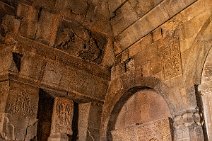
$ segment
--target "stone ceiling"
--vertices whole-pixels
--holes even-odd
[[[60,50],[78,58],[106,66],[111,67],[114,62],[114,57],[119,54],[146,35],[166,21],[173,17],[177,13],[181,11],[192,3],[197,0],[180,0],[177,2],[173,0],[150,0],[146,1],[140,0],[18,0],[0,0],[0,20],[2,21],[1,30],[1,36],[5,36],[5,32],[17,32],[12,36],[16,35],[31,39]],[[14,23],[5,29],[5,27],[9,25],[6,23]],[[4,15],[9,13],[10,17]]]
[[[6,34],[10,33],[14,39],[21,36],[22,37],[33,40],[46,45],[60,50],[78,58],[105,66],[112,65],[111,61],[104,60],[106,53],[111,55],[111,51],[112,43],[111,45],[112,38],[111,29],[109,21],[109,15],[108,6],[106,1],[90,0],[33,0],[1,0],[0,3],[0,18],[2,22],[1,27],[1,41],[6,40]]]

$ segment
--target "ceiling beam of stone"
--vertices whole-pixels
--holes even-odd
[[[114,35],[115,41],[117,45],[114,50],[116,55],[119,54],[125,50],[138,41],[143,37],[167,21],[193,3],[197,1],[198,0],[181,0],[177,1],[173,0],[155,0],[145,1],[145,2],[141,0],[120,0],[113,3],[112,0],[109,0],[109,6],[111,17],[111,22]]]

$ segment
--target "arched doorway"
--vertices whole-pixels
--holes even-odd
[[[206,59],[203,69],[201,83],[200,89],[201,87],[202,100],[203,104],[204,114],[206,129],[209,141],[212,140],[212,50],[211,48]]]
[[[151,90],[143,90],[135,93],[122,104],[123,105],[121,109],[118,113],[116,121],[114,127],[111,131],[112,139],[114,141],[158,141],[156,140],[165,141],[172,140],[171,131],[171,124],[169,118],[171,115],[167,104],[163,98],[163,97],[156,93],[155,91]]]

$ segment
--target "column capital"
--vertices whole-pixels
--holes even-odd
[[[180,128],[181,126],[185,126],[187,127],[193,125],[201,125],[201,117],[202,115],[200,114],[198,109],[194,109],[196,110],[192,110],[181,113],[183,114],[178,115],[173,118],[174,123],[173,124],[175,128]]]

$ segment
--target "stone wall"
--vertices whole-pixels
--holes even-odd
[[[10,84],[9,91],[5,92],[6,97],[4,102],[6,103],[5,109],[2,109],[1,113],[2,123],[3,126],[1,126],[2,128],[0,132],[0,134],[4,139],[9,140],[28,140],[32,139],[36,136],[37,126],[37,121],[38,93],[38,89],[34,87],[28,86],[24,84],[18,83],[14,81],[10,81]]]
[[[205,121],[205,123],[209,140],[211,140],[212,139],[211,134],[212,136],[212,128],[211,130],[212,124],[212,119],[211,115],[212,111],[211,104],[212,95],[211,80],[212,64],[211,66],[212,54],[212,50],[210,50],[206,59],[202,75],[201,85],[200,86],[200,90],[202,97],[203,106]]]
[[[124,129],[132,126],[136,126],[141,124],[158,120],[170,117],[170,113],[167,104],[162,97],[153,91],[147,90],[139,92],[138,92],[131,96],[125,103],[121,109],[116,120],[115,127],[115,129],[113,130]]]
[[[53,109],[51,114],[49,110],[51,121],[51,136],[49,140],[83,140],[112,140],[111,131],[115,129],[116,120],[123,106],[129,98],[137,92],[154,91],[167,103],[171,123],[173,123],[173,136],[175,141],[202,141],[210,132],[210,103],[201,94],[209,93],[210,69],[210,58],[206,61],[211,45],[211,10],[212,4],[210,0],[151,0],[147,1],[137,0],[104,0],[100,1],[94,0],[36,0],[30,1],[0,0],[0,140],[37,140],[37,123],[43,119],[38,116],[38,106],[41,90],[52,97],[54,105],[48,105]],[[142,130],[146,128],[141,125]]]
[[[150,122],[144,123],[140,125],[134,126],[130,126],[124,129],[117,129],[112,131],[113,139],[115,141],[132,141],[130,140],[137,141],[171,141],[172,139],[172,134],[171,130],[170,123],[169,119],[165,119],[162,119]]]
[[[27,1],[7,1],[1,0],[0,3],[0,140],[40,140],[49,138],[49,140],[68,140],[72,138],[83,140],[90,140],[99,138],[100,119],[102,108],[102,104],[107,91],[108,83],[110,79],[110,68],[113,62],[114,56],[112,50],[112,37],[108,19],[109,19],[109,14],[106,1],[81,0],[65,1],[58,0],[54,1],[45,0]],[[42,107],[42,101],[39,106],[38,104],[44,94],[49,94],[55,104],[54,107],[48,104],[50,111],[38,111],[38,106]],[[43,128],[43,126],[51,127],[51,134],[43,138],[38,137],[38,132],[37,128]],[[77,107],[76,104],[82,105],[89,102],[90,106],[84,109],[80,106],[80,114],[76,112]],[[41,112],[47,112],[48,118],[52,122],[46,124],[44,119],[45,113]],[[83,123],[75,124],[71,124],[83,119],[86,126],[80,127]],[[53,101],[46,99],[49,104]],[[75,130],[80,128],[80,132]],[[84,113],[87,117],[83,117]]]
[[[203,140],[203,126],[199,123],[203,121],[201,108],[198,97],[200,97],[196,88],[200,83],[201,73],[205,59],[211,46],[211,2],[206,0],[190,1],[165,1],[156,1],[151,4],[147,4],[146,11],[139,11],[139,3],[136,8],[132,6],[137,2],[132,1],[118,1],[115,3],[110,3],[112,17],[111,21],[115,38],[115,42],[114,49],[116,57],[115,64],[112,69],[112,75],[102,114],[102,140],[108,140],[109,133],[112,129],[114,122],[115,116],[126,99],[139,90],[148,89],[153,89],[163,97],[168,104],[174,124],[174,128],[175,140]]]

